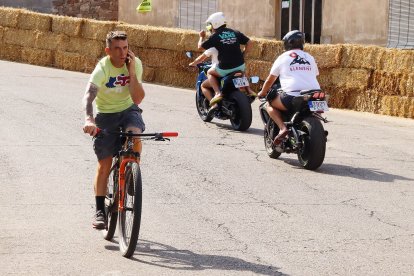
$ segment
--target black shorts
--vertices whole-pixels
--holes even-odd
[[[140,129],[143,133],[145,129],[145,125],[141,115],[142,111],[139,107],[134,104],[129,108],[123,111],[115,113],[98,113],[95,119],[96,124],[98,128],[103,129],[110,131],[117,131],[120,127],[122,128],[135,127]],[[94,151],[99,161],[108,157],[111,157],[118,152],[121,148],[121,140],[118,134],[108,134],[101,137],[97,137],[94,141]]]
[[[266,98],[269,104],[271,104],[271,102],[279,96],[283,105],[284,105],[287,110],[291,110],[293,108],[292,101],[295,96],[292,96],[287,94],[281,90],[271,89],[267,95]]]

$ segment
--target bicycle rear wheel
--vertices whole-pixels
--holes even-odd
[[[137,244],[140,228],[142,204],[142,182],[139,164],[134,162],[129,162],[126,167],[125,176],[124,206],[123,210],[119,210],[118,216],[119,232],[119,240],[120,250],[123,256],[128,258],[132,256],[135,250]]]
[[[102,231],[104,239],[107,240],[112,240],[116,229],[117,220],[118,216],[118,176],[119,171],[118,167],[118,163],[116,159],[114,159],[109,176],[108,181],[107,188],[107,192],[105,198],[105,211],[107,223],[107,227]]]

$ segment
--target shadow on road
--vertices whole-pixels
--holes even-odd
[[[251,127],[246,131],[241,132],[233,129],[229,120],[229,124],[225,124],[217,122],[209,122],[212,124],[216,125],[217,127],[225,129],[231,131],[229,132],[242,133],[249,134],[253,135],[262,136],[263,138],[264,130],[263,128],[260,129]]]
[[[355,178],[363,180],[370,180],[380,182],[393,182],[396,180],[405,180],[410,181],[414,180],[414,179],[394,174],[386,173],[374,168],[368,168],[354,167],[345,165],[324,163],[316,171],[317,173],[348,177]],[[288,164],[296,167],[301,168],[301,166],[298,160],[279,157],[279,161],[280,160]]]
[[[211,270],[246,271],[261,275],[271,275],[284,276],[289,274],[284,274],[278,271],[279,268],[272,266],[252,263],[238,258],[226,256],[198,254],[188,250],[180,250],[167,245],[146,240],[139,240],[135,254],[131,259],[138,262],[160,267],[176,270],[180,270],[199,271],[211,269]],[[119,250],[118,246],[108,245],[104,247],[109,250]]]

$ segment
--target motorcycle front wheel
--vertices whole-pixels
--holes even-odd
[[[196,100],[196,105],[197,111],[201,119],[205,122],[210,122],[213,118],[213,116],[212,115],[208,115],[209,106],[209,102],[202,93],[203,92],[196,91],[196,97],[195,102]]]
[[[273,144],[273,141],[276,135],[279,131],[279,129],[272,119],[270,118],[269,118],[264,129],[264,140],[265,148],[267,153],[270,158],[277,159],[281,154],[281,152],[278,152],[275,148]]]

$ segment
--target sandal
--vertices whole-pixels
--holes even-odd
[[[217,103],[221,101],[223,98],[221,95],[218,94],[216,95],[212,98],[210,102],[210,106],[212,106]]]
[[[288,135],[289,131],[287,128],[285,131],[279,133],[275,138],[273,142],[273,143],[275,146],[280,144],[287,135]]]

